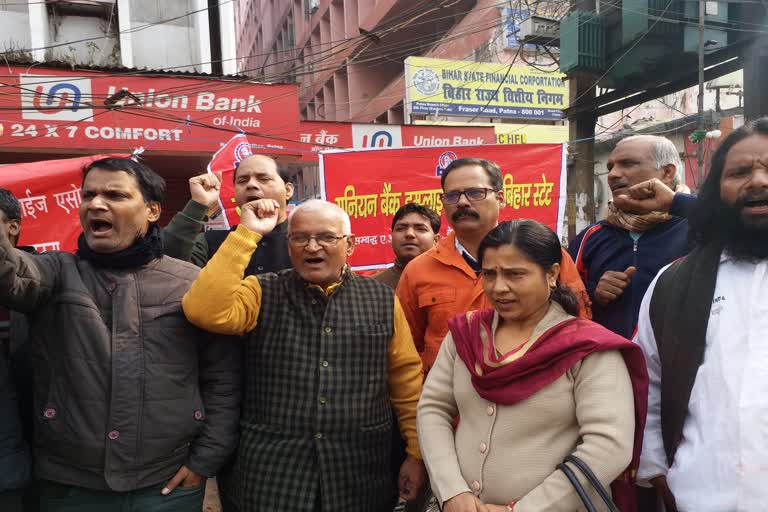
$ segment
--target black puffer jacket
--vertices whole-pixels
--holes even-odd
[[[184,317],[180,301],[199,271],[195,266],[166,256],[129,271],[99,269],[74,255],[58,251],[32,257],[12,248],[6,238],[0,233],[0,304],[29,314],[30,338],[34,352],[35,473],[38,478],[95,489],[128,491],[165,482],[184,464],[199,474],[212,477],[233,453],[237,443],[240,389],[240,346],[237,340],[215,336],[193,327]]]

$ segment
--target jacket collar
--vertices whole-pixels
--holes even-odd
[[[435,247],[428,252],[435,259],[446,265],[455,267],[461,270],[475,281],[478,277],[456,248],[456,237],[455,232],[451,232],[449,235],[441,239]]]

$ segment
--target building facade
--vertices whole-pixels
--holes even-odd
[[[77,66],[112,68],[118,67],[154,70],[184,71],[211,74],[235,74],[237,68],[235,51],[234,8],[232,1],[220,0],[212,3],[206,0],[106,0],[72,1],[0,0],[0,51],[12,61],[41,63],[54,61]]]
[[[492,0],[243,0],[237,3],[235,17],[239,72],[267,82],[296,81],[301,85],[300,105],[302,118],[306,120],[401,124],[405,123],[403,105],[405,94],[404,61],[407,56],[423,56],[448,59],[472,59],[476,49],[483,47],[500,29],[499,1]]]

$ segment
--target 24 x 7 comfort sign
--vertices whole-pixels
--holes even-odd
[[[252,84],[233,81],[180,77],[153,77],[69,71],[54,69],[11,67],[10,74],[0,80],[0,107],[4,112],[0,124],[0,145],[35,148],[131,149],[150,145],[159,150],[209,153],[218,149],[220,141],[230,137],[216,128],[266,133],[299,121],[297,86]],[[269,147],[278,152],[285,146],[280,138],[250,136],[251,142]]]

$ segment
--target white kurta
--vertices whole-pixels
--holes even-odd
[[[650,379],[648,413],[638,478],[641,482],[666,473],[668,483],[681,512],[751,512],[768,510],[768,262],[752,263],[734,260],[723,254],[721,259],[706,337],[706,346],[703,364],[699,368],[690,397],[688,415],[684,424],[683,437],[672,466],[668,468],[661,434],[660,413],[660,396],[661,368],[656,342],[649,318],[649,306],[656,280],[650,286],[641,305],[636,341],[644,350]]]

